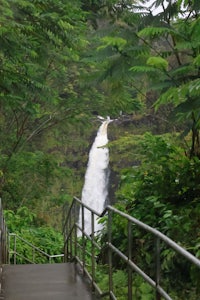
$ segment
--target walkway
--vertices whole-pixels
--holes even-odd
[[[74,264],[71,263],[63,264],[43,264],[39,265],[34,264],[24,265],[5,265],[3,268],[3,288],[5,300],[75,300],[95,300],[96,298],[91,292],[91,290],[85,281],[84,283],[82,277],[78,273],[76,268]]]

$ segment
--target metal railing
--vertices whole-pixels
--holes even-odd
[[[165,235],[157,230],[121,211],[111,206],[106,207],[102,214],[100,214],[83,203],[77,198],[75,196],[70,207],[69,207],[65,217],[64,229],[65,241],[65,261],[74,261],[79,264],[83,272],[90,280],[93,290],[101,297],[107,296],[111,299],[118,299],[114,292],[113,281],[113,270],[114,260],[121,259],[128,269],[128,290],[126,299],[133,300],[133,294],[132,288],[133,280],[133,274],[137,273],[143,278],[145,282],[149,284],[155,292],[155,299],[158,300],[163,299],[172,300],[170,292],[161,286],[161,273],[162,269],[161,262],[161,256],[163,248],[163,244],[185,259],[193,265],[200,272],[200,260],[187,251]],[[155,259],[154,266],[154,276],[149,275],[133,260],[133,244],[134,238],[133,234],[135,227],[146,232],[152,236],[155,241],[154,255]],[[114,245],[112,238],[113,232],[113,218],[117,216],[127,221],[127,251],[124,252]],[[98,254],[106,247],[107,263],[108,267],[109,281],[108,287],[106,291],[101,290],[97,281]],[[97,216],[100,218],[106,216],[107,223],[104,233],[107,232],[107,239],[105,242],[105,233],[104,236],[104,244],[99,244],[97,235],[95,233],[94,223]],[[89,233],[85,232],[85,223],[84,216],[86,211],[90,211],[91,221],[91,232]],[[79,212],[81,209],[81,220],[78,221]],[[90,244],[89,251],[87,245],[88,241]]]
[[[43,263],[64,262],[64,254],[50,255],[23,238],[19,236],[14,233],[9,233],[6,224],[3,212],[2,202],[0,197],[0,284],[1,286],[1,281],[2,265],[6,264],[29,263],[35,264],[38,263]]]
[[[4,295],[2,285],[3,287],[3,265],[8,263],[9,259],[9,247],[8,236],[8,232],[5,221],[3,211],[1,199],[0,197],[0,299],[4,299],[3,297]]]
[[[8,251],[8,232],[5,221],[3,213],[2,202],[0,197],[0,266],[4,264],[8,263],[8,256],[9,258]]]
[[[42,263],[50,263],[57,262],[56,260],[60,259],[62,260],[58,262],[63,262],[64,256],[64,254],[50,255],[23,238],[13,233],[9,233],[9,258],[8,260],[10,264],[13,263],[13,264],[22,263],[29,263],[33,264]],[[20,246],[18,251],[18,245]],[[22,252],[23,249],[23,254]]]

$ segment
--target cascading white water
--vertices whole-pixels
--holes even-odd
[[[90,151],[89,156],[88,164],[85,176],[85,181],[82,192],[82,202],[99,213],[103,211],[108,194],[108,181],[109,173],[108,169],[109,161],[109,151],[106,145],[108,141],[107,132],[107,126],[112,121],[108,118],[107,120],[103,121],[98,131],[95,139]],[[91,234],[91,213],[86,208],[84,211],[84,229],[87,234]],[[94,231],[96,232],[102,229],[102,225],[97,223],[99,222],[95,217]],[[82,227],[81,220],[82,215],[80,211],[79,219],[79,223]]]

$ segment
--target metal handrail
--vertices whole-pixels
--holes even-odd
[[[14,264],[18,263],[17,262],[17,257],[19,257],[25,261],[29,263],[36,263],[36,253],[42,256],[47,259],[47,262],[52,263],[55,258],[57,258],[62,257],[64,261],[64,254],[62,254],[50,255],[23,238],[14,233],[9,233],[6,224],[4,216],[1,198],[0,199],[0,288],[1,286],[1,273],[2,265],[5,264],[10,264],[11,262],[11,258],[12,254],[14,258]],[[32,259],[29,258],[22,254],[17,251],[17,240],[19,240],[32,249]],[[14,249],[11,249],[11,238],[14,237]]]
[[[9,233],[9,241],[13,236],[14,240],[13,249],[10,248],[9,251],[9,264],[11,261],[11,255],[15,256],[14,257],[13,262],[15,265],[17,262],[17,257],[19,257],[23,259],[23,260],[33,264],[37,263],[36,258],[36,253],[42,256],[47,259],[47,262],[52,263],[53,259],[56,258],[60,257],[64,258],[64,254],[50,255],[34,245],[25,239],[21,237],[14,233]],[[32,249],[32,259],[28,258],[24,255],[18,252],[17,249],[17,240],[19,240]],[[11,241],[10,244],[11,246]]]
[[[88,277],[91,282],[93,289],[102,297],[109,295],[110,299],[117,299],[113,289],[113,253],[122,259],[128,268],[128,300],[132,299],[132,273],[135,272],[141,276],[147,283],[155,289],[156,296],[156,300],[160,300],[162,296],[165,300],[172,300],[168,292],[160,285],[161,277],[161,248],[160,241],[164,242],[169,247],[189,261],[199,269],[200,269],[200,260],[179,245],[171,239],[156,229],[121,211],[109,205],[104,210],[101,214],[96,211],[85,204],[78,198],[74,197],[74,198],[66,216],[64,225],[65,247],[65,261],[73,260],[81,266],[83,273]],[[133,224],[151,234],[155,237],[155,258],[156,256],[155,265],[155,279],[152,278],[141,269],[132,259],[132,243],[133,239],[132,234],[132,228]],[[103,292],[99,287],[96,280],[96,267],[97,265],[95,253],[95,249],[97,248],[96,235],[94,231],[94,222],[96,215],[100,218],[106,215],[108,219],[107,228],[107,240],[104,245],[101,245],[101,249],[106,246],[108,249],[107,253],[108,257],[109,281],[109,286],[107,291]],[[127,220],[127,227],[128,237],[127,241],[128,247],[127,251],[128,255],[122,252],[112,243],[112,219],[113,215],[117,215]],[[91,234],[85,233],[85,225],[84,214],[85,210],[90,211],[91,217]],[[86,244],[88,240],[91,244],[91,251],[90,255],[91,259],[91,263],[89,268],[86,261]],[[81,212],[81,222],[78,222],[77,218],[79,209]],[[78,231],[82,235],[77,236]]]
[[[0,266],[7,263],[8,261],[8,231],[6,225],[4,216],[3,211],[2,202],[0,197]]]
[[[2,270],[3,265],[8,263],[9,258],[9,254],[8,236],[8,232],[5,221],[3,211],[1,197],[0,199],[0,299],[4,299],[3,297],[3,295],[2,280],[3,282],[2,273],[3,268]]]

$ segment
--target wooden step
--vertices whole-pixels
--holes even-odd
[[[74,300],[78,299],[85,300],[95,300],[96,298],[94,294],[92,294],[91,290],[88,285],[77,271],[77,269],[75,265],[71,263],[63,263],[59,264],[47,264],[11,265],[7,265],[3,266],[3,292],[5,300]]]

